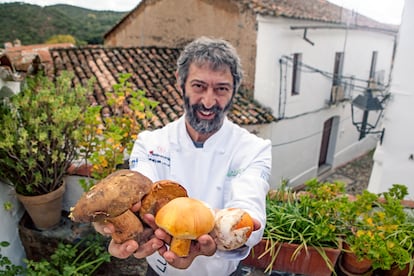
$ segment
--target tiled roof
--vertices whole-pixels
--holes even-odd
[[[391,29],[395,29],[396,26],[381,23],[360,14],[334,4],[326,0],[236,0],[244,7],[252,10],[257,14],[269,16],[278,16],[290,18],[311,20],[330,23],[343,24],[347,24],[364,27]]]
[[[283,17],[295,19],[300,19],[345,25],[383,29],[393,31],[398,31],[398,26],[381,23],[365,16],[340,6],[334,4],[326,0],[229,0],[234,2],[241,7],[241,11],[249,10],[259,15],[277,17]],[[154,1],[155,0],[141,0],[137,6],[132,11],[127,14],[103,36],[107,36],[113,31],[123,22],[136,10],[141,6]]]
[[[176,61],[181,50],[177,48],[145,47],[124,47],[110,48],[91,46],[92,47],[51,49],[50,53],[53,60],[54,74],[58,74],[63,70],[69,70],[75,72],[75,82],[86,85],[89,79],[93,77],[97,80],[94,90],[94,96],[90,98],[92,104],[106,105],[105,93],[111,93],[113,84],[116,84],[120,73],[132,73],[130,80],[135,88],[145,90],[147,98],[160,102],[156,108],[154,117],[149,128],[159,128],[183,115],[183,101],[179,91],[175,87],[175,77]],[[233,108],[228,116],[230,120],[240,125],[266,124],[275,120],[270,111],[255,103],[238,93],[235,98]]]
[[[42,64],[46,65],[52,62],[51,61],[49,50],[51,48],[57,48],[64,47],[62,48],[74,47],[74,45],[70,43],[57,43],[55,44],[41,44],[25,45],[11,46],[6,48],[2,56],[4,61],[8,60],[8,62],[2,62],[1,66],[2,65],[6,65],[12,67],[15,71],[27,72],[35,57],[38,56]]]

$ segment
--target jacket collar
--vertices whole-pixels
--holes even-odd
[[[177,149],[175,150],[180,150],[183,148],[195,148],[193,142],[186,129],[185,122],[185,114],[176,121],[172,123],[172,127],[169,136],[170,143]],[[222,127],[213,135],[206,140],[204,144],[203,149],[207,151],[211,151],[213,150],[220,153],[225,153],[227,143],[230,139],[231,131],[231,123],[226,117],[223,122]]]

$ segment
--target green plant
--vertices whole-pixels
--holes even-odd
[[[340,248],[340,241],[337,236],[339,231],[338,225],[339,215],[337,211],[337,206],[347,200],[347,197],[341,195],[344,190],[344,186],[341,182],[331,183],[320,183],[315,179],[306,182],[307,192],[303,193],[297,193],[288,188],[284,182],[279,190],[270,193],[266,201],[267,220],[264,235],[264,239],[268,240],[266,253],[271,253],[273,260],[278,256],[280,243],[293,243],[299,245],[292,257],[296,258],[297,254],[302,250],[307,250],[309,246],[315,248],[324,259],[328,267],[333,271],[335,267],[327,257],[323,249],[327,247]],[[268,271],[274,264],[270,263],[267,269]]]
[[[343,241],[349,244],[351,251],[360,259],[369,259],[372,263],[372,268],[377,269],[388,270],[394,265],[398,265],[401,269],[413,262],[414,246],[414,223],[412,214],[405,209],[401,202],[407,194],[407,186],[394,184],[388,191],[378,195],[365,191],[361,194],[357,196],[355,201],[349,203],[350,210],[354,211],[354,214],[348,213],[346,222],[347,226],[347,233]]]
[[[145,92],[141,90],[134,90],[131,83],[127,81],[131,76],[131,74],[121,74],[119,77],[119,82],[113,86],[113,93],[108,93],[107,106],[92,106],[87,109],[85,113],[85,123],[87,127],[83,129],[81,145],[81,151],[86,164],[91,164],[91,175],[94,180],[100,180],[116,170],[125,160],[125,154],[131,151],[134,142],[141,130],[147,127],[149,121],[153,115],[152,111],[158,103],[145,97]],[[82,180],[81,184],[84,190],[88,190],[94,182]],[[101,116],[104,109],[109,110],[111,116]]]
[[[6,211],[11,211],[13,208],[13,204],[9,201],[5,202],[3,204],[3,209]]]
[[[0,105],[0,179],[14,187],[17,193],[24,195],[41,195],[55,190],[62,185],[63,178],[68,168],[78,155],[77,149],[83,126],[83,113],[88,105],[87,94],[88,89],[78,85],[72,86],[72,74],[63,72],[54,82],[41,74],[31,77],[27,77],[27,83],[20,93],[4,100]]]
[[[91,275],[105,262],[110,262],[110,254],[106,252],[106,249],[103,245],[103,237],[98,234],[91,234],[74,245],[72,244],[67,244],[60,242],[55,252],[50,256],[50,260],[32,261],[34,260],[25,260],[27,266],[25,275],[47,275],[56,276],[60,275],[67,276],[74,275],[78,276],[85,275]]]
[[[359,260],[366,259],[371,260],[373,269],[389,270],[393,266],[397,265],[401,269],[410,264],[410,272],[414,264],[414,219],[413,210],[405,208],[403,204],[403,199],[407,194],[407,186],[394,184],[388,191],[380,194],[375,194],[366,190],[354,197],[346,194],[344,184],[340,182],[326,183],[320,182],[315,179],[311,179],[305,183],[305,191],[295,192],[286,187],[286,183],[282,184],[280,189],[271,191],[267,199],[267,220],[264,235],[264,239],[268,240],[266,253],[270,253],[274,260],[279,252],[279,244],[283,242],[300,244],[295,253],[312,246],[323,254],[322,247],[340,247],[341,242],[347,243]],[[332,264],[326,263],[333,270]],[[272,267],[270,263],[268,269]]]
[[[1,255],[1,251],[2,247],[7,247],[11,244],[10,243],[6,241],[2,241],[1,243],[0,241],[0,275],[7,276],[11,276],[20,275],[24,272],[24,268],[22,266],[13,264],[8,257],[2,254]]]

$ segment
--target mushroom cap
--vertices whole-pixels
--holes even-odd
[[[159,209],[167,203],[173,199],[179,197],[188,197],[187,192],[183,186],[176,182],[169,180],[161,180],[154,183],[149,193],[142,198],[140,211],[139,209],[140,217],[142,218],[144,214],[151,214],[155,216]]]
[[[95,221],[118,216],[131,208],[136,203],[140,201],[150,190],[152,185],[152,181],[140,173],[132,170],[123,169],[116,171],[100,181],[87,192],[83,194],[76,204],[71,210],[70,216],[72,220],[79,222],[86,222]]]
[[[254,228],[254,224],[253,220],[249,214],[245,211],[241,209],[237,208],[227,208],[217,211],[215,217],[215,226],[213,232],[217,246],[218,250],[233,250],[242,246],[246,243],[252,232]]]
[[[207,206],[204,202],[193,198],[185,197],[177,197],[166,204],[157,212],[155,219],[156,224],[174,237],[182,239],[196,239],[201,235],[209,233],[214,227],[214,223],[215,223],[213,210]]]

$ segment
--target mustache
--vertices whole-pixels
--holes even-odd
[[[217,113],[225,111],[220,106],[216,105],[212,106],[211,108],[207,108],[202,104],[193,104],[191,106],[194,111],[199,111],[212,112],[217,114]]]

